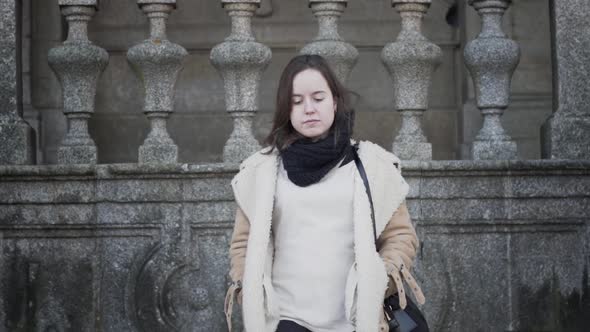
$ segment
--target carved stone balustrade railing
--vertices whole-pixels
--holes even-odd
[[[68,126],[67,132],[58,150],[58,162],[62,164],[93,164],[97,162],[97,151],[96,146],[88,131],[88,120],[94,112],[94,106],[97,82],[108,61],[108,55],[105,50],[93,44],[88,40],[87,31],[88,23],[98,8],[98,0],[59,0],[62,14],[68,23],[68,36],[66,41],[61,45],[50,50],[48,57],[49,64],[61,82],[63,99],[63,111],[67,118]]]
[[[359,54],[356,48],[352,45],[344,41],[338,32],[338,20],[347,6],[348,0],[309,0],[309,6],[316,17],[318,21],[318,34],[311,43],[304,46],[299,53],[304,54],[315,54],[320,55],[326,59],[341,82],[345,84],[351,71],[356,64]]]
[[[519,61],[520,53],[517,43],[507,38],[501,27],[502,19],[505,11],[509,6],[512,0],[470,0],[469,4],[477,10],[482,20],[482,26],[481,31],[477,38],[467,44],[464,53],[466,65],[473,79],[478,107],[483,115],[483,126],[474,140],[471,151],[472,159],[517,159],[517,148],[516,144],[505,131],[501,123],[501,116],[509,104],[510,86],[511,77]]]
[[[148,39],[128,50],[128,59],[138,74],[143,83],[145,92],[144,111],[150,121],[151,129],[143,144],[139,149],[139,163],[172,163],[177,162],[178,154],[178,148],[167,131],[167,119],[174,109],[174,90],[178,74],[182,68],[182,61],[188,52],[181,46],[169,41],[166,36],[166,21],[169,15],[176,6],[176,0],[137,0],[138,5],[148,18],[150,26],[150,35]]]
[[[395,103],[395,109],[401,112],[402,123],[401,128],[392,145],[393,152],[403,159],[428,160],[432,159],[432,145],[428,141],[422,129],[422,121],[423,113],[428,109],[428,97],[433,72],[440,63],[442,55],[441,49],[422,35],[421,30],[422,20],[430,5],[432,0],[392,0],[392,6],[400,13],[402,28],[395,42],[390,43],[384,47],[381,56],[393,79],[393,88]]]
[[[258,92],[261,75],[271,61],[271,51],[269,47],[257,42],[252,31],[252,17],[260,4],[260,0],[222,0],[221,4],[231,19],[231,33],[224,42],[214,47],[210,54],[210,60],[213,65],[220,73],[224,82],[226,108],[233,120],[234,128],[223,150],[223,162],[236,163],[241,161],[256,151],[260,149],[260,145],[253,135],[252,130],[252,120],[258,109]]]
[[[254,40],[250,21],[259,1],[231,0],[221,1],[232,20],[232,34],[210,54],[225,81],[227,108],[236,124],[226,151],[228,163],[202,164],[173,163],[177,149],[165,130],[166,116],[172,112],[173,86],[185,52],[165,39],[166,18],[174,7],[174,0],[138,1],[150,21],[152,33],[145,46],[132,49],[135,68],[145,77],[146,111],[151,120],[154,139],[147,137],[139,163],[36,165],[0,165],[0,331],[60,331],[207,332],[227,331],[223,308],[230,264],[227,253],[237,208],[229,182],[239,170],[236,162],[257,148],[250,125],[257,108],[256,98],[260,75],[270,60],[270,50]],[[547,155],[551,160],[404,160],[404,177],[412,189],[407,195],[407,205],[422,245],[415,259],[415,275],[428,299],[423,309],[433,331],[477,331],[483,327],[491,331],[587,331],[590,324],[588,310],[590,303],[590,157],[588,151],[590,88],[587,69],[590,62],[590,35],[578,32],[590,29],[590,3],[586,0],[553,1],[552,8],[555,113],[547,124]],[[393,2],[402,17],[402,31],[394,47],[384,50],[395,84],[396,106],[405,122],[402,137],[411,137],[406,146],[416,148],[413,159],[428,153],[418,114],[426,113],[429,81],[440,51],[419,32],[420,23],[430,1],[397,1]],[[86,121],[101,126],[103,119],[91,117],[95,82],[106,62],[105,54],[86,39],[86,24],[96,9],[97,0],[54,1],[53,29],[61,28],[58,2],[69,25],[68,40],[51,53],[64,87],[64,105],[70,124],[68,135],[89,140]],[[31,2],[49,9],[49,1],[0,0],[0,163],[25,163],[28,146],[19,108],[19,60],[18,4]],[[508,1],[472,1],[483,17],[485,28],[475,44],[474,62],[481,90],[479,101],[489,100],[489,90],[503,96],[482,107],[482,111],[506,108],[509,82],[506,55],[514,54],[498,24]],[[64,146],[60,155],[67,163],[80,161],[79,155],[96,158],[93,145]],[[321,35],[334,33],[339,12],[317,11]],[[128,0],[101,1],[101,15],[128,5]],[[90,34],[95,42],[108,40],[109,27],[95,25]],[[312,9],[330,7],[344,9],[343,1],[312,1]],[[234,309],[234,331],[243,331],[238,304]],[[57,109],[58,120],[45,122],[41,128],[50,132],[63,116]],[[276,13],[283,13],[290,0],[274,1]],[[126,63],[112,60],[113,71],[127,70]],[[260,23],[281,26],[271,16],[260,19]],[[52,99],[47,114],[59,107]],[[198,0],[184,0],[182,4],[206,3]],[[61,43],[59,32],[50,42]],[[122,48],[103,45],[116,53]],[[489,71],[477,68],[484,61]],[[132,10],[142,18],[133,1]],[[495,140],[487,146],[503,146]],[[491,125],[500,118],[492,114]]]

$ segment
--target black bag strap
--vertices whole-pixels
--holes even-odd
[[[354,160],[360,175],[363,181],[369,201],[370,205],[373,230],[374,236],[375,246],[377,249],[377,236],[375,218],[373,202],[370,188],[367,176],[363,165],[358,155],[358,143],[354,145],[352,150],[354,155]]]

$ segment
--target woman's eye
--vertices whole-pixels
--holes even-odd
[[[293,100],[293,102],[291,102],[295,105],[297,105],[301,103],[301,100]]]
[[[315,98],[313,99],[317,102],[320,102],[324,100],[324,98]]]

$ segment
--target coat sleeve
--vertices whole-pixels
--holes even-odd
[[[240,207],[238,207],[236,213],[235,222],[229,250],[230,262],[230,270],[229,274],[233,282],[241,281],[244,273],[245,261],[247,246],[250,228],[250,224],[246,216]]]
[[[386,270],[391,279],[386,293],[386,297],[396,292],[400,294],[400,306],[404,309],[406,302],[403,284],[403,279],[410,287],[419,303],[424,303],[424,296],[417,283],[410,273],[411,269],[419,244],[415,229],[412,224],[405,201],[398,208],[377,240],[377,247],[380,255],[385,264]]]
[[[230,262],[230,277],[233,282],[226,294],[224,306],[224,310],[228,327],[228,331],[232,332],[232,316],[234,299],[236,299],[239,304],[241,304],[242,294],[239,284],[241,283],[244,272],[246,252],[250,228],[250,224],[242,209],[238,207],[236,213],[235,222],[229,250]]]
[[[386,265],[388,273],[394,270],[398,270],[403,262],[406,268],[410,268],[415,257],[419,245],[415,230],[411,222],[408,210],[405,201],[399,207],[390,220],[378,239],[377,244],[381,256]]]

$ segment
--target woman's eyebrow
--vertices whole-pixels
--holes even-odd
[[[314,95],[322,93],[324,94],[327,92],[323,90],[320,90],[318,91],[313,92],[310,94]],[[292,97],[302,97],[302,95],[300,94],[294,93],[293,92]]]

